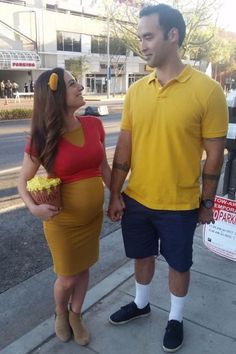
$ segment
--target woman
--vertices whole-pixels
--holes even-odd
[[[81,310],[88,286],[90,266],[97,261],[99,252],[99,238],[103,217],[103,207],[104,189],[102,179],[109,188],[111,171],[107,161],[104,145],[104,130],[101,122],[98,118],[90,116],[79,116],[74,112],[85,104],[82,94],[83,86],[78,83],[70,73],[60,68],[55,68],[40,75],[34,87],[34,105],[31,129],[31,138],[26,147],[18,184],[18,190],[23,200],[33,215],[43,220],[45,235],[53,258],[54,270],[57,276],[54,286],[55,308],[55,331],[58,338],[65,342],[69,340],[73,332],[75,341],[82,345],[89,344],[89,333],[81,317]],[[62,182],[61,194],[62,202],[62,210],[47,204],[36,205],[26,188],[27,181],[33,178],[41,165],[45,168],[49,177],[59,177]]]

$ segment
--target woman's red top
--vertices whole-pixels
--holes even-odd
[[[71,143],[62,136],[59,141],[57,154],[53,168],[53,176],[59,177],[63,183],[68,183],[92,177],[101,176],[101,170],[100,166],[104,156],[104,146],[105,132],[101,121],[97,118],[93,116],[79,116],[79,120],[82,126],[78,129],[83,129],[84,137],[84,143],[82,146],[78,146]],[[30,154],[30,141],[26,144],[25,151],[26,153]],[[33,148],[32,155],[38,157]]]

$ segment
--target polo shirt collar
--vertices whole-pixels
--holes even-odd
[[[148,84],[154,80],[156,79],[156,73],[155,69],[149,74],[148,83]]]
[[[191,77],[193,72],[193,68],[189,65],[187,64],[176,78],[172,79],[180,82],[185,82]],[[149,76],[148,80],[148,84],[154,80],[156,79],[156,72],[154,69]]]

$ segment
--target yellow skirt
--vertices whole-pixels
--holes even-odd
[[[62,185],[61,191],[62,203],[62,211],[52,219],[44,222],[44,230],[48,245],[53,259],[54,269],[55,273],[62,276],[70,276],[79,274],[82,271],[87,269],[98,260],[99,254],[99,237],[101,230],[103,219],[104,189],[101,177],[94,177],[87,179],[78,181]]]

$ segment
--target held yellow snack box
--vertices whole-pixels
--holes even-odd
[[[26,185],[27,190],[37,204],[48,204],[53,205],[59,208],[61,207],[61,203],[60,190],[61,180],[58,178],[51,178],[40,176],[35,176],[35,177],[28,181],[27,182],[27,187]]]

